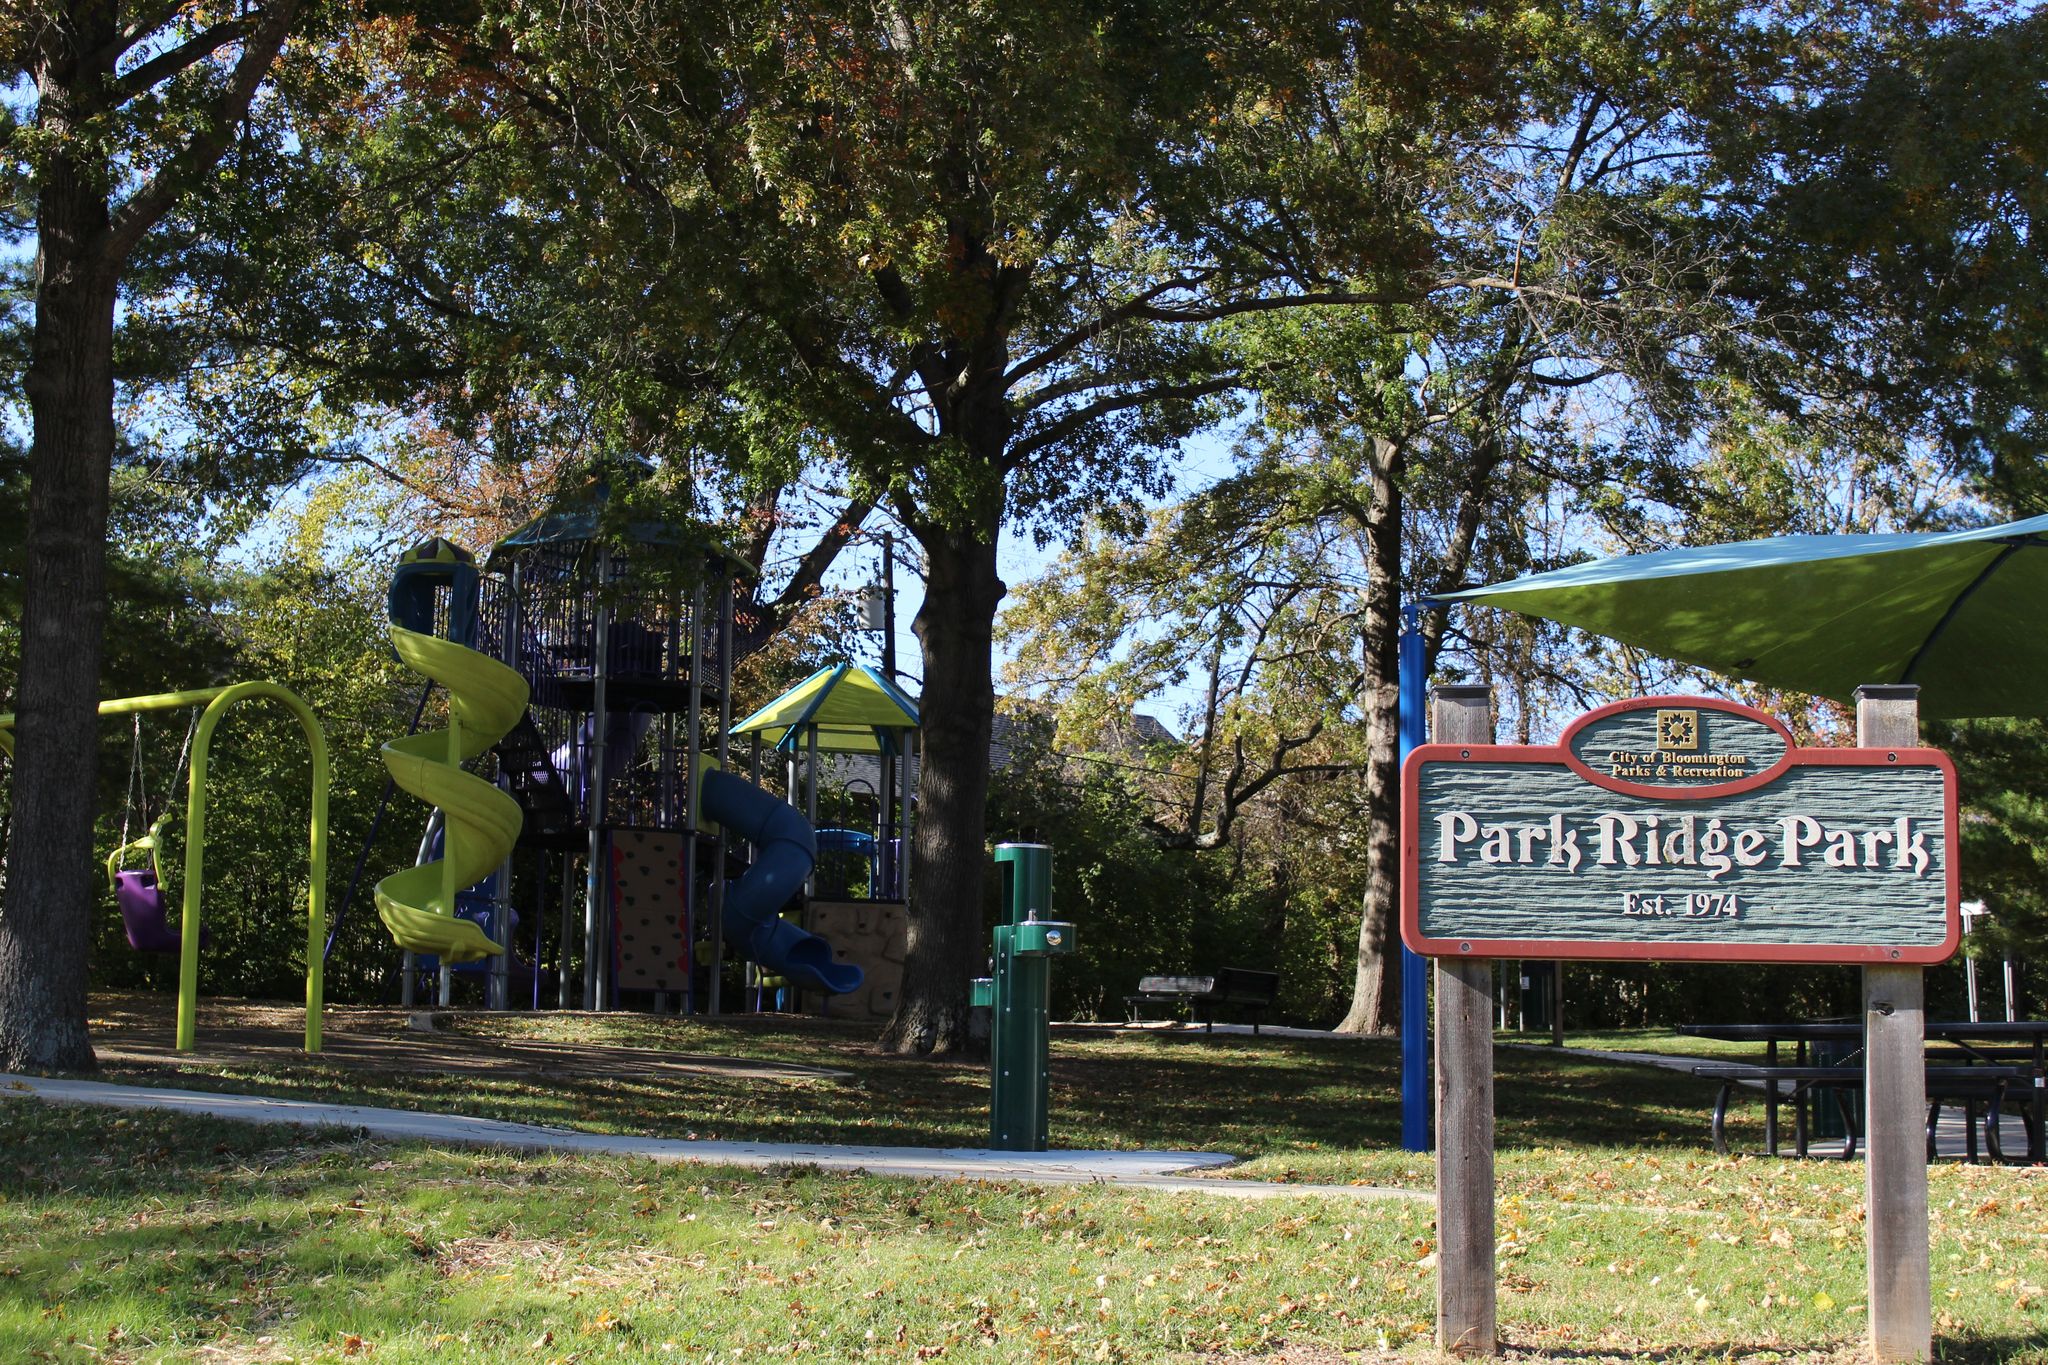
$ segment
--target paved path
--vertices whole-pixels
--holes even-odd
[[[1152,1033],[1162,1035],[1200,1037],[1206,1034],[1289,1038],[1349,1042],[1364,1040],[1391,1043],[1397,1041],[1391,1037],[1348,1033],[1273,1024],[1252,1025],[1220,1022],[1208,1027],[1198,1023],[1185,1023],[1173,1020],[1147,1020],[1135,1024],[1118,1021],[1055,1021],[1049,1026],[1056,1032]]]
[[[1247,1198],[1268,1198],[1318,1194],[1362,1198],[1428,1199],[1429,1192],[1362,1186],[1293,1184],[1195,1177],[1186,1173],[1227,1167],[1237,1159],[1226,1153],[1155,1151],[1062,1151],[1027,1153],[980,1150],[733,1142],[620,1136],[443,1114],[0,1073],[0,1096],[131,1109],[150,1109],[254,1123],[350,1128],[380,1138],[520,1150],[631,1156],[666,1162],[761,1168],[807,1165],[826,1170],[901,1177],[1076,1184],[1099,1183]]]

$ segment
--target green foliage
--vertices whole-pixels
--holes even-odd
[[[1963,802],[1961,866],[1965,899],[1982,899],[1991,914],[1979,923],[1966,947],[1987,962],[2009,957],[2048,963],[2048,722],[2037,720],[1979,720],[1930,725],[1928,741],[1947,752],[1956,763]],[[2034,998],[2041,999],[2041,985],[2032,981]]]
[[[1981,475],[2000,500],[2032,511],[2040,509],[2039,456],[2046,435],[2039,395],[2048,369],[2048,267],[2039,243],[2048,190],[2040,169],[2048,134],[2048,14],[1988,6],[1890,6],[1864,23],[1809,31],[1810,45],[1782,91],[1724,104],[1710,125],[1708,142],[1729,185],[1731,211],[1719,216],[1734,269],[1730,290],[1745,309],[1772,318],[1777,341],[1760,376],[1781,412],[1851,430],[1874,444],[1921,441]],[[1847,367],[1830,359],[1846,345]]]
[[[329,914],[333,914],[371,823],[385,776],[376,746],[405,732],[417,693],[384,644],[383,570],[376,564],[346,556],[333,568],[294,545],[274,553],[265,564],[185,581],[188,592],[204,589],[199,604],[215,641],[210,667],[196,673],[175,648],[137,656],[135,670],[109,682],[109,696],[169,691],[252,678],[275,680],[297,692],[322,720],[330,748]],[[256,701],[237,706],[216,730],[210,767],[203,921],[213,941],[200,960],[202,993],[289,998],[302,994],[305,969],[310,761],[299,723],[283,709]],[[418,822],[398,814],[386,821],[366,865],[368,872],[328,963],[327,990],[334,1000],[377,998],[396,955],[367,897],[374,876],[411,862],[418,837]],[[183,899],[186,773],[177,766],[193,713],[142,716],[143,778],[151,815],[175,809],[160,856],[174,925]],[[130,951],[102,880],[94,929],[94,980],[107,984],[175,988],[176,959]],[[131,838],[147,822],[126,802],[134,732],[127,722],[103,726],[98,846],[104,852],[119,842],[125,815]]]
[[[1126,751],[1063,757],[1052,750],[1050,727],[1018,724],[1011,733],[1012,762],[992,779],[989,815],[990,839],[1048,843],[1054,850],[1054,912],[1077,923],[1078,950],[1059,961],[1051,977],[1055,1018],[1121,1019],[1124,999],[1142,976],[1163,973],[1201,973],[1228,966],[1278,971],[1283,981],[1277,1016],[1292,1022],[1328,1023],[1342,1008],[1336,959],[1354,932],[1356,879],[1248,862],[1241,848],[1183,852],[1162,845],[1155,822],[1158,801],[1144,789],[1146,756]],[[985,919],[992,926],[998,907],[990,900]]]
[[[115,474],[108,568],[110,607],[100,684],[101,697],[129,696],[210,685],[228,679],[236,652],[217,615],[222,589],[194,544],[205,540],[202,513],[178,490],[150,481],[129,467]],[[27,490],[26,460],[0,440],[0,712],[11,708],[17,681]],[[119,809],[127,794],[135,738],[128,722],[102,724],[96,768],[83,778],[97,783],[103,808],[114,812],[112,829],[120,829]],[[151,792],[152,809],[159,812],[168,787],[161,776],[175,757],[178,739],[153,733],[145,738],[145,757],[158,777],[159,789]],[[12,786],[0,771],[0,884],[5,881],[7,818]],[[131,826],[131,837],[143,833],[144,820]]]

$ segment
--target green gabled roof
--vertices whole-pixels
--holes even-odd
[[[612,491],[610,478],[600,476],[559,497],[543,513],[515,529],[490,548],[485,567],[498,568],[500,555],[531,546],[594,541],[608,530],[622,538],[625,543],[696,549],[751,577],[757,572],[709,527],[691,518],[635,518],[608,528],[604,523]]]

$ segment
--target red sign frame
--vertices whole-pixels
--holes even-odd
[[[1782,722],[1749,706],[1713,698],[1660,696],[1614,703],[1581,716],[1565,729],[1558,744],[1547,746],[1423,744],[1411,751],[1401,773],[1401,934],[1408,948],[1425,957],[1538,960],[1747,962],[1822,965],[1935,965],[1952,958],[1960,943],[1959,807],[1955,766],[1945,753],[1932,748],[1798,748]],[[1689,800],[1736,795],[1765,786],[1799,766],[1886,767],[1901,764],[1936,767],[1944,773],[1943,817],[1946,858],[1946,933],[1940,945],[1827,944],[1757,944],[1689,942],[1619,942],[1549,939],[1489,939],[1424,936],[1420,926],[1420,771],[1426,763],[1459,762],[1564,767],[1595,786],[1626,795],[1664,800]],[[1597,775],[1571,752],[1570,741],[1585,725],[1620,712],[1645,710],[1663,706],[1724,712],[1768,725],[1786,739],[1786,756],[1766,772],[1724,783],[1661,787]]]

